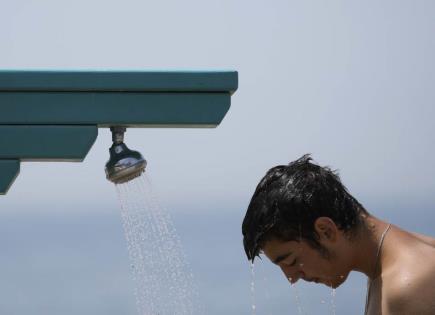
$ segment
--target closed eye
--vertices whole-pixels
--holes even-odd
[[[285,262],[289,257],[289,256],[293,253],[289,252],[285,254],[284,254],[280,256],[279,256],[273,260],[273,263],[277,265],[278,265],[282,262],[284,262],[285,264]]]
[[[294,257],[292,261],[291,259],[291,263],[288,261],[290,261],[289,259],[285,261],[283,261],[283,264],[286,266],[291,267],[296,265],[297,259],[295,258]]]

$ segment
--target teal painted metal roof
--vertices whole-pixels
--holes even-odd
[[[127,127],[216,127],[222,120],[229,109],[231,97],[229,93],[181,92],[172,93],[148,92],[43,92],[15,92],[0,92],[0,124],[27,125],[57,125],[61,124],[72,125],[92,124],[102,127],[121,125]]]
[[[10,126],[0,125],[0,159],[18,159],[22,161],[34,160],[55,161],[83,161],[96,139],[98,134],[98,128],[92,125],[88,126],[69,126],[65,125],[47,126],[42,126],[26,125],[22,126],[8,125]]]
[[[236,71],[122,71],[108,70],[104,71],[88,70],[79,71],[65,70],[38,70],[34,71],[18,70],[0,70],[0,91],[126,91],[159,92],[227,92],[232,93],[237,90],[238,84],[238,76]]]
[[[0,70],[0,194],[5,194],[20,171],[20,162],[29,160],[48,161],[82,161],[90,150],[97,136],[99,127],[123,126],[128,127],[217,127],[230,109],[231,97],[238,87],[238,73],[234,71],[146,71],[48,70]]]
[[[6,194],[6,193],[18,175],[20,170],[20,164],[19,160],[0,159],[0,195],[2,194]]]

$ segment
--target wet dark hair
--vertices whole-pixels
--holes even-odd
[[[341,182],[337,171],[333,171],[328,167],[322,167],[312,163],[311,155],[307,154],[287,165],[279,165],[269,170],[256,188],[249,205],[242,225],[243,241],[246,254],[249,260],[253,261],[258,256],[265,242],[274,239],[285,241],[294,240],[298,241],[305,240],[314,248],[322,250],[319,240],[319,236],[314,229],[314,221],[320,217],[329,217],[334,221],[338,228],[351,236],[362,222],[360,213],[368,213],[364,208],[347,190]]]

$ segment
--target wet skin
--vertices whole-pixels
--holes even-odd
[[[368,305],[367,315],[414,315],[412,314],[424,315],[435,314],[435,239],[430,237],[407,232],[395,226],[385,240],[385,250],[381,262],[382,267],[380,274],[375,277],[372,281],[372,287]]]
[[[321,283],[329,287],[336,288],[344,282],[352,269],[351,262],[348,258],[351,253],[352,245],[331,219],[326,217],[321,217],[316,220],[314,228],[319,237],[318,241],[324,250],[315,249],[306,241],[284,241],[276,239],[271,239],[264,244],[262,251],[272,262],[280,267],[286,277],[291,283],[295,283],[300,279],[310,282],[314,282]]]
[[[292,284],[295,283],[300,279],[310,282],[320,283],[330,287],[335,288],[342,284],[346,279],[350,271],[345,265],[339,263],[334,252],[330,252],[327,257],[318,250],[313,248],[305,241],[298,242],[296,241],[289,241],[285,242],[275,239],[266,243],[263,249],[264,254],[275,264],[280,267],[286,277]]]
[[[381,234],[388,224],[373,217],[367,217],[367,229],[362,231],[360,236],[352,241],[342,233],[329,218],[319,218],[315,223],[315,229],[319,236],[319,243],[326,249],[327,255],[323,252],[313,248],[305,241],[285,241],[274,239],[267,241],[262,248],[263,253],[275,264],[280,267],[286,277],[291,283],[295,283],[300,279],[307,281],[321,283],[329,287],[336,288],[342,284],[353,270],[365,273],[371,281],[371,290],[368,302],[367,315],[408,315],[415,314],[424,315],[435,314],[435,239],[430,237],[411,233],[394,226],[387,233],[378,258],[378,268],[374,268],[376,260],[376,254]]]

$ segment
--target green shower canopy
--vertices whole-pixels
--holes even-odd
[[[238,88],[238,73],[234,71],[44,71],[0,70],[0,194],[5,194],[20,171],[20,161],[83,161],[98,136],[98,128],[118,127],[161,128],[183,127],[194,128],[213,128],[218,126],[230,108],[231,96]]]

